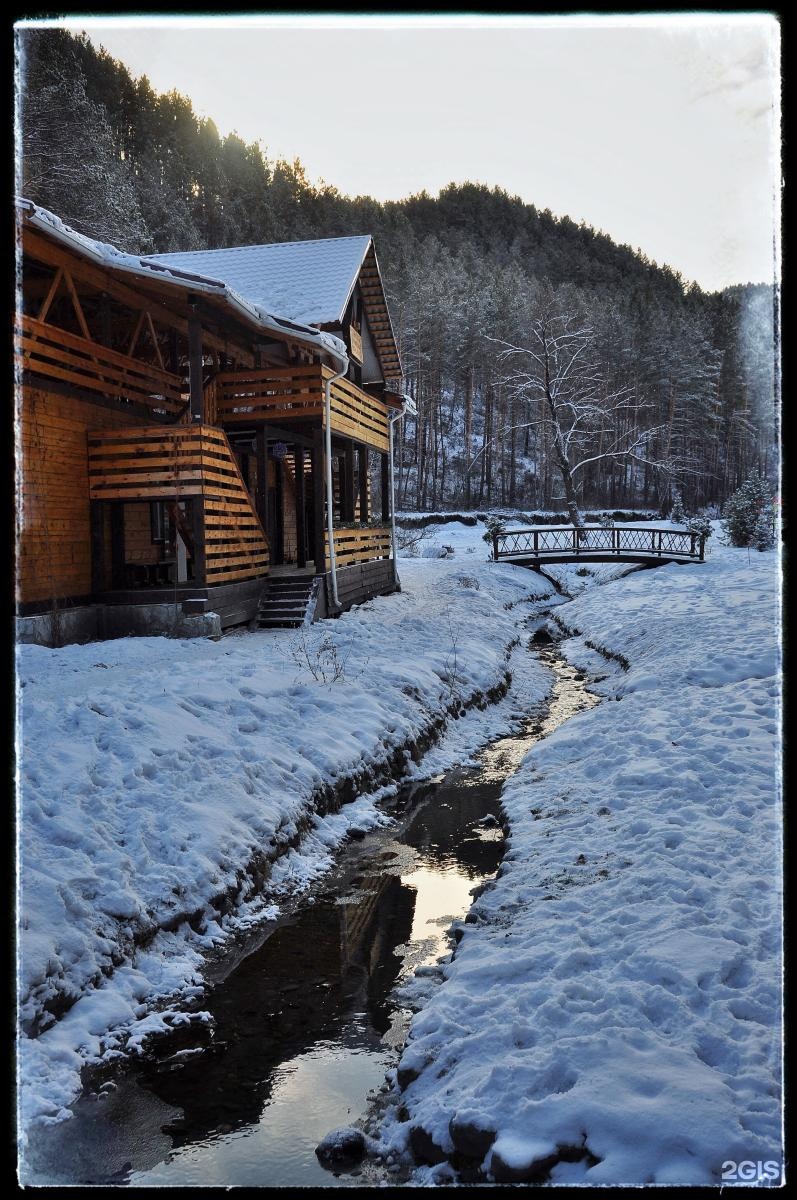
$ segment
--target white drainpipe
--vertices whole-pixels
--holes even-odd
[[[344,367],[336,374],[328,378],[325,382],[325,447],[326,457],[327,529],[329,548],[329,554],[333,601],[335,608],[339,607],[336,572],[336,560],[334,542],[333,515],[332,449],[331,412],[331,385],[345,375],[348,369],[348,362],[346,358]]]
[[[405,416],[404,411],[402,410],[389,417],[389,471],[391,518],[391,535],[392,553],[394,564],[394,573],[397,573],[397,540],[395,514],[394,452],[394,424]]]

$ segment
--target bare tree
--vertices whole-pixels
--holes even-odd
[[[596,463],[637,463],[663,468],[665,464],[651,461],[651,445],[657,429],[641,420],[644,410],[654,407],[634,394],[630,387],[614,380],[608,365],[601,357],[597,332],[589,322],[570,314],[558,314],[549,310],[532,320],[525,346],[502,342],[499,360],[504,370],[501,381],[515,399],[536,408],[535,418],[515,428],[544,423],[552,453],[561,478],[568,512],[574,526],[584,527],[578,496],[582,474]]]

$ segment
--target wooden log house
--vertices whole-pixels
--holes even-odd
[[[207,633],[254,620],[276,579],[310,580],[314,609],[307,619],[331,614],[398,586],[391,540],[390,449],[393,423],[402,413],[400,363],[372,241],[363,237],[148,257],[129,255],[80,235],[30,201],[18,201],[19,269],[15,338],[17,489],[16,605],[18,638],[50,644],[135,633]]]

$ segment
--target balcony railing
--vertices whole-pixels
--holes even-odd
[[[298,421],[324,423],[324,383],[335,374],[330,368],[315,364],[306,366],[281,368],[261,368],[244,371],[222,372],[217,375],[217,420],[225,426],[263,420],[279,424]],[[331,385],[330,404],[332,431],[359,441],[383,453],[388,451],[388,408],[382,401],[368,394],[347,379],[338,379]]]
[[[333,530],[336,564],[340,568],[381,558],[389,558],[391,553],[391,532],[389,527],[365,527],[360,529],[354,528]],[[326,555],[329,560],[329,539],[327,534],[325,541]]]
[[[24,314],[17,318],[15,345],[15,358],[18,366],[25,370],[115,398],[138,402],[157,412],[173,415],[182,411],[185,406],[180,377],[153,364],[141,361],[58,327]]]

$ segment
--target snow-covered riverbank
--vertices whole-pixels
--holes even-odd
[[[186,1019],[180,1007],[201,995],[200,971],[206,951],[270,912],[256,886],[268,858],[301,837],[275,864],[268,882],[269,897],[303,887],[330,864],[332,852],[351,826],[382,821],[371,797],[364,795],[327,816],[312,820],[312,798],[346,779],[405,764],[404,747],[424,738],[451,708],[504,685],[508,650],[530,610],[523,597],[550,595],[550,584],[530,572],[488,563],[476,530],[452,560],[402,562],[403,591],[305,631],[242,633],[215,642],[133,638],[53,650],[29,645],[19,647],[19,958],[20,1014],[25,1032],[18,1043],[22,1122],[62,1119],[78,1090],[81,1065],[135,1046],[152,1031]],[[532,680],[525,669],[525,702],[540,700],[548,684],[542,668]],[[497,709],[484,717],[472,738],[484,741],[501,728]],[[156,995],[173,998],[165,1014],[150,1011]]]
[[[775,554],[724,548],[714,542],[705,565],[664,567],[584,590],[557,614],[577,637],[565,644],[571,660],[594,672],[602,662],[588,641],[626,659],[629,667],[597,685],[607,698],[534,748],[503,793],[512,836],[499,879],[475,902],[473,917],[439,985],[416,1016],[401,1066],[407,1121],[387,1123],[385,1139],[398,1152],[411,1145],[430,1162],[463,1149],[491,1178],[596,1184],[719,1184],[724,1163],[782,1161],[780,1077],[780,896],[781,858],[778,565]],[[423,1185],[451,1174],[444,1163],[417,1169],[412,1181]],[[558,568],[573,593],[590,579]]]

